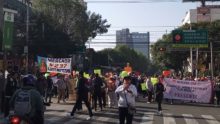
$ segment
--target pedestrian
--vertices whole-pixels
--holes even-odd
[[[67,85],[66,87],[66,82],[64,80],[64,76],[63,75],[59,75],[58,77],[57,86],[58,95],[58,99],[57,103],[60,103],[61,98],[65,104],[66,103],[65,98],[65,92]]]
[[[12,96],[18,88],[18,83],[15,79],[15,74],[16,73],[12,72],[8,75],[7,80],[5,91],[5,95],[4,106],[4,114],[6,118],[9,114],[10,106],[9,107],[9,102]]]
[[[160,81],[156,84],[155,85],[155,89],[156,101],[158,104],[158,114],[161,115],[162,113],[162,108],[161,104],[163,99],[163,93],[165,90],[164,85],[163,85],[161,80],[158,80]]]
[[[217,77],[216,83],[214,88],[216,99],[216,105],[217,107],[220,103],[220,78],[219,80],[220,77]]]
[[[148,98],[148,102],[146,103],[151,103],[152,101],[152,97],[154,90],[153,85],[151,81],[151,77],[148,77],[146,81],[147,90]]]
[[[132,84],[131,83],[131,77],[129,76],[125,76],[123,80],[123,84],[116,89],[115,93],[118,94],[119,98],[118,102],[119,110],[119,120],[120,124],[125,124],[125,120],[126,120],[126,124],[132,124],[133,117],[134,113],[130,111],[130,108],[135,107],[135,98],[137,95],[137,91],[136,87]]]
[[[103,81],[99,75],[100,74],[95,74],[95,79],[94,77],[93,83],[94,93],[93,94],[94,106],[95,112],[97,109],[97,101],[98,99],[100,109],[102,112],[102,98],[101,94],[102,96],[102,91]]]
[[[71,117],[74,117],[74,114],[79,105],[82,103],[83,100],[87,108],[89,113],[89,117],[86,119],[88,120],[92,119],[93,115],[92,110],[90,106],[90,103],[88,101],[88,91],[89,91],[87,86],[86,85],[87,80],[83,75],[83,71],[80,71],[79,74],[78,82],[77,84],[76,91],[77,95],[76,102],[70,114]]]
[[[116,79],[113,77],[111,77],[108,81],[107,86],[107,90],[109,106],[110,108],[113,107],[117,107],[117,97],[115,93],[116,87]]]
[[[50,76],[48,76],[47,79],[47,88],[46,92],[45,96],[46,94],[45,99],[46,104],[48,101],[48,97],[49,99],[49,103],[52,103],[51,99],[52,97],[53,83],[53,82]]]

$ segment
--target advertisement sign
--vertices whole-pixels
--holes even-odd
[[[164,85],[166,89],[166,90],[164,93],[164,98],[172,99],[187,100],[202,103],[209,103],[211,98],[212,92],[212,85],[210,81],[193,81],[179,80],[167,78],[165,78],[164,81]]]
[[[4,9],[4,19],[3,34],[3,49],[10,50],[12,47],[13,40],[14,24],[14,14],[18,12],[10,9]]]

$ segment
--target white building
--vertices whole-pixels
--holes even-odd
[[[211,22],[213,21],[220,20],[220,6],[218,5],[207,5],[206,7],[202,8],[203,7],[199,7],[196,9],[191,9],[187,12],[185,17],[182,21],[182,23],[183,25],[187,23],[190,24],[190,23],[205,22]]]

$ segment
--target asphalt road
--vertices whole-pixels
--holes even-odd
[[[137,108],[137,112],[134,117],[133,124],[220,124],[220,107],[216,107],[213,105],[206,104],[188,103],[177,102],[173,104],[165,103],[162,106],[163,110],[163,114],[158,116],[157,111],[157,104],[155,103],[148,104],[146,103],[146,99],[140,98],[136,104]],[[84,106],[82,111],[76,112],[73,119],[67,116],[67,113],[71,111],[74,104],[73,102],[69,102],[67,103],[53,104],[49,107],[47,107],[47,111],[45,113],[45,124],[101,124],[117,124],[118,122],[118,109],[116,108],[106,108],[102,111],[96,112],[94,112],[94,118],[91,120],[86,120],[87,116],[88,118],[88,113],[85,107]]]

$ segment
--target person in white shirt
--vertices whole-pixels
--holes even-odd
[[[131,77],[129,76],[125,76],[127,77],[124,77],[123,81],[123,85],[119,86],[116,90],[115,93],[118,94],[119,98],[118,102],[119,112],[119,118],[120,124],[125,124],[125,120],[126,120],[126,124],[132,124],[133,116],[133,114],[129,113],[128,110],[128,105],[131,106],[135,106],[135,98],[137,95],[137,91],[136,87],[132,84],[131,83]]]

